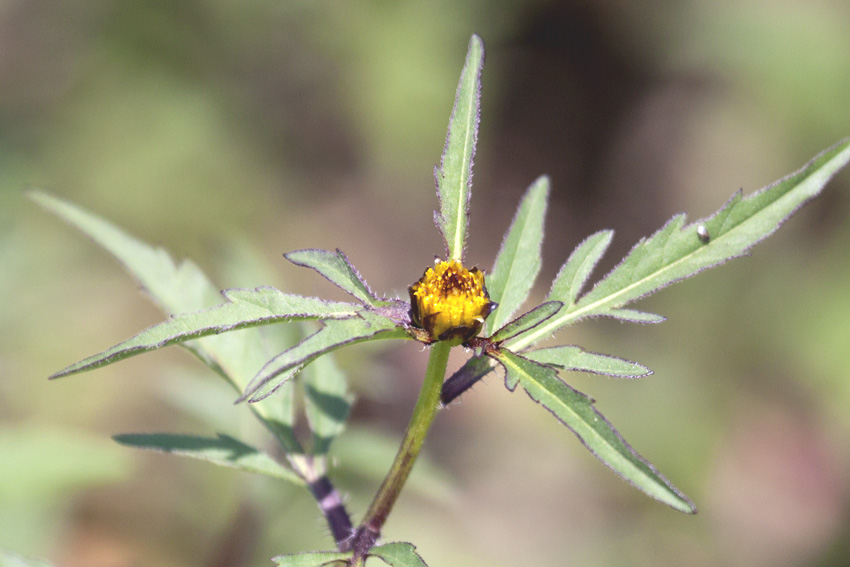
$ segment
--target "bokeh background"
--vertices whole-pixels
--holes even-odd
[[[553,184],[543,271],[533,299],[539,299],[575,244],[603,227],[618,231],[604,270],[677,211],[707,217],[740,187],[748,193],[795,170],[818,152],[850,133],[850,2],[829,0],[577,1],[358,2],[189,0],[144,2],[4,0],[0,8],[0,547],[68,567],[269,565],[273,554],[333,547],[327,529],[306,493],[243,473],[120,447],[109,436],[133,431],[258,434],[216,378],[181,349],[168,349],[83,375],[48,383],[45,376],[162,319],[129,278],[103,251],[22,197],[22,187],[42,186],[94,210],[143,239],[198,262],[221,287],[266,285],[335,298],[339,292],[310,272],[286,264],[281,253],[304,247],[343,248],[375,290],[399,296],[443,248],[431,219],[435,201],[432,168],[439,158],[469,34],[480,33],[488,50],[467,259],[489,268],[520,195],[537,175],[548,173]],[[645,300],[640,307],[670,317],[663,325],[641,326],[598,320],[564,331],[559,339],[646,363],[656,375],[633,381],[570,376],[633,445],[697,503],[699,515],[683,516],[633,490],[590,456],[570,434],[521,393],[509,394],[494,375],[440,416],[426,446],[428,461],[386,526],[386,538],[414,541],[431,566],[844,566],[850,564],[850,173],[844,172],[813,202],[752,254]],[[333,475],[356,517],[365,510],[412,409],[426,355],[414,344],[349,349],[341,359],[358,399],[350,432],[338,441]]]

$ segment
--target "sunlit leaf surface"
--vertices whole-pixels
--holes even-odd
[[[487,278],[487,286],[491,299],[499,305],[488,318],[485,325],[485,334],[504,325],[527,298],[539,272],[542,263],[541,256],[544,221],[549,191],[549,178],[543,175],[529,187],[518,208],[510,227],[505,236],[492,271]]]
[[[850,140],[846,140],[817,156],[799,171],[746,197],[738,191],[722,208],[709,218],[685,226],[684,214],[675,216],[653,235],[638,242],[622,262],[574,304],[514,343],[513,348],[521,349],[582,318],[608,315],[625,318],[619,309],[670,284],[747,253],[751,247],[771,234],[790,216],[819,193],[832,176],[850,161]],[[657,322],[658,316],[632,312],[640,322]]]
[[[593,400],[572,388],[559,379],[554,369],[504,350],[496,357],[505,369],[507,387],[512,390],[519,384],[526,391],[530,398],[545,408],[576,435],[579,439],[596,457],[629,483],[656,499],[682,512],[693,513],[697,510],[692,503],[628,445],[611,425],[593,406]]]
[[[308,249],[291,252],[284,255],[287,259],[297,265],[314,269],[332,283],[353,296],[365,304],[374,306],[381,303],[372,292],[360,274],[351,264],[346,256],[339,249],[335,252],[318,249]]]
[[[449,125],[446,143],[440,166],[435,172],[441,211],[435,215],[438,226],[445,240],[449,259],[462,260],[464,251],[468,220],[469,199],[471,191],[473,159],[476,147],[480,108],[480,77],[483,66],[484,52],[482,40],[474,34],[470,41],[466,60],[457,89],[455,103]]]

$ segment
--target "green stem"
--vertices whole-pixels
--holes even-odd
[[[358,529],[353,546],[355,550],[355,557],[364,556],[379,537],[382,528],[399,495],[418,456],[428,431],[440,406],[440,394],[446,371],[451,344],[440,341],[431,346],[429,360],[423,385],[402,443],[391,467]]]

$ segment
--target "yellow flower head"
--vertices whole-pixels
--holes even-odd
[[[427,331],[430,342],[441,340],[468,340],[480,332],[485,319],[496,306],[489,298],[485,285],[483,273],[476,268],[468,270],[459,262],[455,260],[444,262],[438,260],[433,268],[427,269],[421,279],[409,288],[411,303],[411,318],[414,325]]]

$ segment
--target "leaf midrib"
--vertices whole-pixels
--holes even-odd
[[[514,350],[520,350],[534,343],[541,338],[552,333],[559,328],[575,320],[579,319],[585,314],[603,310],[608,305],[616,304],[616,299],[644,283],[661,275],[707,249],[708,246],[721,242],[741,226],[754,219],[756,214],[733,226],[726,232],[712,239],[711,243],[698,248],[675,261],[628,285],[615,292],[574,310],[565,312],[563,316],[554,319],[550,322],[544,324],[535,331],[526,335],[511,346]],[[720,262],[737,256],[731,256],[717,261]],[[750,248],[755,243],[751,243],[744,250]],[[777,203],[780,199],[778,199],[771,204]],[[765,210],[761,209],[759,213]]]
[[[509,264],[499,299],[499,304],[503,303],[511,287],[517,287],[508,285],[514,281],[513,275],[519,268],[520,262],[515,261],[517,257],[528,232],[534,228],[534,223],[530,222],[529,217],[531,213],[530,211],[522,225],[514,247],[514,253],[509,256],[513,259]],[[495,314],[499,315],[500,321],[498,327],[495,323],[491,325],[491,330],[495,331],[505,323],[505,319],[510,317],[511,313],[503,317],[497,309]],[[514,312],[521,305],[515,305],[513,308]],[[537,270],[539,272],[539,261]],[[536,272],[533,277],[536,279]]]
[[[615,471],[628,469],[634,471],[646,481],[642,486],[646,487],[647,483],[657,486],[658,481],[621,453],[608,439],[589,424],[569,405],[561,400],[531,375],[526,372],[507,357],[502,357],[500,361],[509,365],[538,386],[550,401],[550,405],[541,402],[544,407],[552,407],[551,400],[557,402],[558,406],[565,409],[574,419],[572,424],[565,423],[580,439],[588,448],[602,445],[609,450],[604,456],[592,449],[594,454]],[[655,492],[646,491],[650,495],[674,495],[671,491]],[[581,425],[582,433],[577,430],[576,424]],[[668,498],[661,498],[655,496],[661,500],[667,502]],[[619,468],[614,466],[615,461],[620,464]],[[681,502],[680,498],[676,497],[675,500]],[[590,442],[591,437],[596,443]],[[557,414],[556,418],[561,419]]]
[[[737,232],[742,227],[777,207],[783,200],[791,199],[794,191],[817,175],[823,168],[811,172],[785,193],[748,217],[735,224],[725,232],[712,238],[710,243],[695,249],[677,260],[607,296],[572,311],[567,311],[564,315],[549,322],[510,346],[518,351],[526,347],[563,326],[580,318],[585,314],[604,310],[607,305],[616,304],[616,299],[646,282],[659,276],[708,249],[713,245],[715,250],[718,244]],[[756,238],[734,254],[719,259],[717,263],[738,257],[772,232],[768,229],[761,238]],[[684,228],[680,228],[673,236],[680,236]],[[663,246],[668,246],[670,239]],[[735,210],[729,210],[730,215]],[[741,202],[735,204],[740,206]]]
[[[469,161],[470,147],[469,140],[474,128],[469,127],[469,122],[472,108],[475,104],[466,104],[465,114],[463,123],[467,125],[465,136],[463,140],[463,150],[461,164],[460,186],[458,189],[458,194],[459,198],[457,204],[456,224],[454,234],[455,241],[452,258],[461,262],[463,254],[463,246],[466,209],[465,205],[468,200],[468,196],[465,189],[468,189],[468,182],[469,168],[466,166]],[[476,79],[473,79],[473,87]]]

